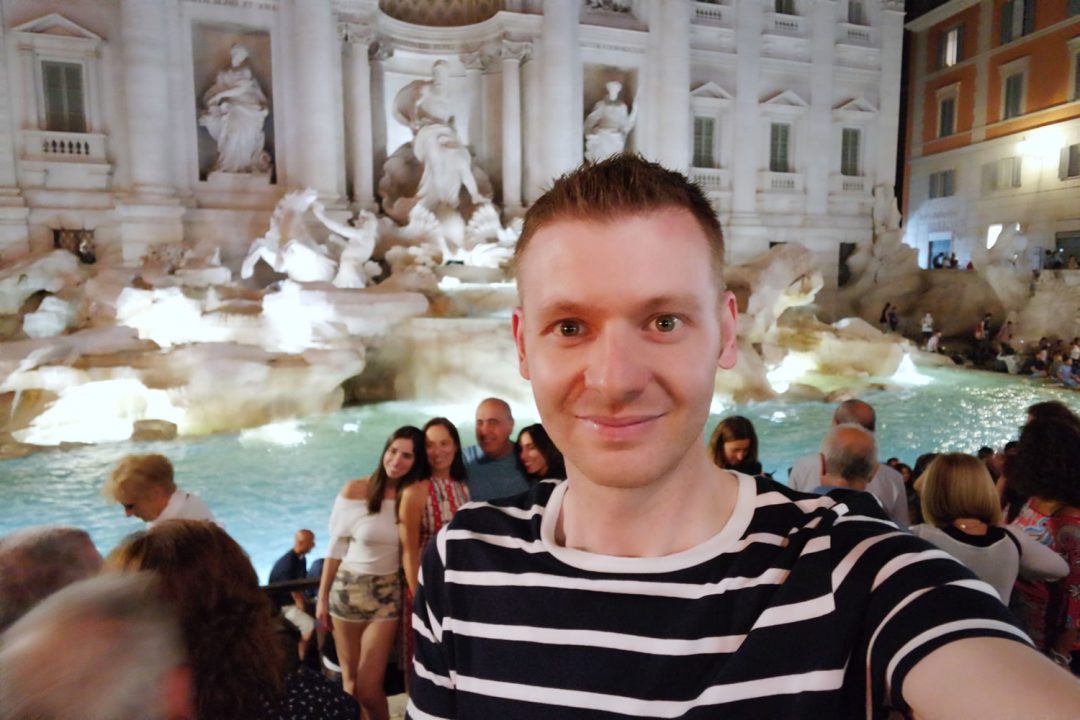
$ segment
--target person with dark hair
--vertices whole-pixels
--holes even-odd
[[[1017,583],[1012,607],[1020,622],[1037,646],[1059,664],[1080,674],[1080,534],[1080,426],[1056,418],[1044,416],[1032,420],[1021,429],[1018,451],[1005,457],[1005,473],[1010,484],[1029,498],[1014,522],[1033,538],[1064,556],[1069,565],[1069,575],[1060,583],[1021,581]]]
[[[187,656],[194,676],[196,716],[201,719],[222,718],[236,720],[353,720],[359,714],[356,701],[327,679],[303,667],[292,670],[276,628],[270,600],[260,588],[257,575],[246,553],[225,531],[211,522],[196,520],[168,520],[127,537],[109,556],[108,565],[123,571],[146,571],[156,575],[164,597],[176,607]]]
[[[55,525],[45,525],[18,529],[0,538],[0,633],[24,615],[42,600],[68,585],[97,574],[101,569],[103,560],[88,533],[78,528]]]
[[[1068,567],[1062,558],[1014,526],[1001,527],[1003,517],[999,497],[985,464],[976,457],[960,453],[948,453],[937,456],[918,481],[922,514],[926,522],[912,527],[911,532],[942,549],[965,564],[980,578],[992,586],[1004,602],[1008,603],[1018,574],[1037,580],[1056,580],[1068,573]]]
[[[762,475],[762,466],[758,458],[758,438],[752,422],[743,416],[730,416],[722,420],[715,429],[709,441],[709,448],[715,464],[719,467],[744,473],[753,476]]]
[[[431,476],[411,484],[401,493],[398,518],[402,557],[402,567],[406,584],[405,591],[405,626],[406,656],[411,659],[412,649],[411,639],[412,601],[417,587],[421,557],[439,530],[448,523],[460,507],[470,501],[466,470],[459,433],[455,425],[446,417],[437,417],[428,421],[423,427],[426,457]]]
[[[531,484],[547,479],[566,479],[565,463],[562,454],[554,444],[541,424],[537,423],[526,427],[520,432],[517,441],[519,462],[526,477]]]
[[[1080,427],[1080,419],[1068,406],[1061,402],[1056,400],[1050,400],[1033,404],[1027,408],[1027,422],[1029,423],[1037,419],[1054,419]]]
[[[344,689],[358,700],[367,717],[373,720],[387,720],[389,712],[383,684],[388,661],[396,639],[401,609],[401,544],[397,523],[398,499],[404,488],[430,473],[423,432],[414,426],[404,426],[396,429],[386,441],[377,468],[369,477],[348,481],[335,499],[330,519],[330,542],[321,577],[316,607],[316,618],[321,626],[332,631]]]
[[[519,305],[511,316],[519,371],[529,381],[543,425],[566,458],[568,480],[539,483],[515,498],[463,506],[424,555],[414,619],[415,658],[409,718],[674,717],[884,717],[890,708],[922,717],[1080,717],[1080,685],[1032,649],[998,598],[959,563],[880,517],[859,511],[866,495],[853,492],[851,501],[807,496],[776,483],[716,467],[703,440],[718,372],[733,368],[737,351],[736,297],[723,287],[723,237],[707,197],[683,175],[635,156],[619,155],[566,174],[528,210],[515,252]]]

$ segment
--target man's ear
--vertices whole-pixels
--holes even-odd
[[[527,380],[531,380],[528,368],[528,364],[526,356],[524,336],[524,320],[522,307],[518,306],[514,311],[512,317],[512,330],[517,351],[520,375]]]
[[[731,369],[735,365],[737,358],[737,307],[735,295],[730,291],[724,291],[719,308],[719,319],[721,335],[721,350],[718,361],[718,366],[722,369]]]

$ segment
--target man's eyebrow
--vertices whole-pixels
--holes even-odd
[[[649,298],[639,305],[639,313],[651,313],[663,310],[696,310],[702,307],[700,299],[695,293],[680,294],[676,293],[656,296]],[[541,303],[537,306],[542,317],[576,317],[593,313],[597,307],[593,304],[564,300],[556,300],[550,303]]]

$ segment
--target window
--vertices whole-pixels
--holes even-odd
[[[1061,149],[1061,161],[1059,169],[1059,178],[1063,179],[1080,177],[1080,144],[1073,144]]]
[[[938,125],[938,137],[946,137],[955,133],[956,96],[942,98],[939,102]]]
[[[77,63],[48,61],[42,61],[41,65],[45,111],[45,131],[85,133],[87,126],[83,100],[82,65]]]
[[[795,0],[775,0],[774,5],[774,12],[780,14],[795,15]]]
[[[942,32],[939,37],[938,54],[938,68],[952,67],[963,59],[962,47],[963,37],[962,26],[957,26]]]
[[[985,191],[994,191],[1021,187],[1021,156],[1012,156],[988,163],[983,166],[983,182]]]
[[[1073,55],[1073,61],[1072,76],[1073,80],[1072,85],[1072,100],[1080,100],[1080,50]]]
[[[770,142],[769,170],[773,172],[780,172],[785,173],[790,172],[790,135],[791,125],[784,123],[771,123]]]
[[[1006,0],[1001,7],[1000,43],[1005,44],[1030,33],[1034,30],[1034,20],[1035,4],[1034,0]]]
[[[1080,0],[1068,0],[1067,7],[1067,13],[1069,17],[1080,15]]]
[[[1018,72],[1004,78],[1002,120],[1013,118],[1023,114],[1024,78],[1024,72]]]
[[[694,117],[693,149],[693,166],[701,168],[712,168],[716,166],[714,151],[716,134],[715,129],[716,119],[707,117]]]
[[[867,25],[866,19],[865,6],[863,0],[849,0],[847,11],[847,23],[857,25]]]
[[[841,162],[841,174],[845,176],[857,176],[861,175],[860,168],[860,147],[861,133],[859,129],[851,128],[843,128],[842,133]]]
[[[955,170],[950,169],[930,174],[929,180],[930,182],[929,193],[929,198],[933,199],[953,196],[955,187]]]

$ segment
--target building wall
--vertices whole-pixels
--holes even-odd
[[[1065,2],[1036,2],[1033,26],[1028,33],[1001,44],[1002,0],[952,0],[912,22],[909,105],[915,111],[909,119],[905,179],[905,242],[920,249],[920,263],[929,263],[929,241],[949,238],[962,263],[983,258],[990,226],[1016,223],[1028,249],[1017,258],[1018,265],[1037,267],[1044,249],[1057,249],[1059,238],[1080,231],[1080,174],[1069,175],[1068,151],[1080,142],[1080,100],[1075,95],[1073,69],[1080,46],[1080,16],[1068,17]],[[936,136],[939,90],[958,82],[957,133],[943,138]],[[962,23],[964,27],[964,53],[956,67],[937,69],[938,47],[945,31]],[[1004,77],[1022,70],[1025,79],[1019,116],[1004,119]],[[932,176],[950,170],[956,174],[953,196],[929,198]],[[1020,172],[1003,185],[992,180],[1012,158],[1019,158]]]
[[[729,261],[742,262],[778,242],[805,242],[816,254],[827,283],[835,285],[840,245],[870,239],[872,189],[892,182],[896,163],[902,0],[862,0],[863,19],[848,24],[849,5],[861,0],[795,0],[795,15],[775,14],[772,0],[655,0],[627,3],[628,13],[591,0],[520,0],[486,5],[473,25],[419,26],[400,12],[383,15],[376,0],[337,0],[311,12],[306,0],[1,0],[3,79],[15,87],[7,120],[0,111],[0,254],[48,247],[54,228],[95,228],[103,256],[134,263],[153,243],[211,238],[230,260],[241,255],[284,192],[314,186],[328,209],[341,213],[374,206],[383,163],[411,134],[393,117],[393,97],[410,81],[428,76],[436,58],[450,62],[457,126],[492,182],[496,202],[516,212],[582,155],[581,122],[610,78],[624,81],[623,99],[640,105],[627,148],[688,172],[706,188],[726,227]],[[89,157],[35,158],[33,106],[41,92],[19,47],[33,34],[54,36],[85,31],[95,59],[89,72],[97,121],[91,131],[102,146]],[[203,92],[224,63],[231,42],[246,39],[253,52],[251,63],[272,104],[267,129],[275,170],[269,178],[210,178],[214,147],[198,124]],[[691,167],[695,117],[713,118],[716,131],[712,167]],[[790,123],[790,173],[770,172],[770,122]],[[857,175],[840,174],[843,128],[861,131]],[[146,113],[162,118],[158,142],[146,143]],[[516,105],[520,108],[519,148],[503,116]],[[148,39],[137,18],[160,20],[159,36]],[[139,104],[163,89],[167,101],[151,108]],[[52,27],[30,26],[56,13]],[[358,73],[370,82],[356,91]]]

